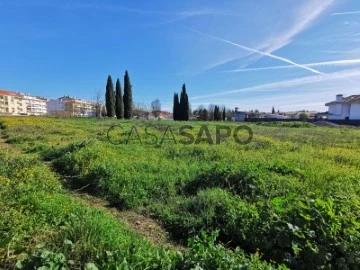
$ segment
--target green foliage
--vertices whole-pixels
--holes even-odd
[[[174,120],[187,121],[189,120],[189,116],[190,106],[187,93],[185,84],[183,84],[181,93],[180,94],[180,100],[178,93],[174,93],[173,110],[173,114]]]
[[[179,113],[180,119],[178,120],[188,121],[189,119],[189,109],[190,107],[188,97],[186,90],[186,88],[185,84],[183,84],[182,89],[180,96]]]
[[[66,257],[61,253],[55,253],[48,250],[47,250],[40,245],[41,246],[38,246],[36,251],[27,258],[22,260],[19,260],[16,264],[17,269],[32,269],[53,270],[64,270],[68,269]]]
[[[5,130],[7,127],[6,123],[4,122],[6,121],[0,120],[0,130]]]
[[[250,258],[246,256],[244,252],[238,248],[230,251],[220,244],[216,244],[216,239],[218,235],[217,230],[208,235],[203,231],[199,236],[189,239],[188,244],[191,249],[191,252],[186,253],[183,257],[181,261],[176,267],[180,269],[221,269],[225,270],[230,269],[274,269],[274,267],[260,260],[259,254],[252,255]],[[284,266],[280,266],[279,269],[287,269]]]
[[[308,119],[308,115],[305,113],[301,113],[300,115],[299,113],[299,118],[300,120],[304,120]]]
[[[178,93],[174,93],[173,104],[173,120],[180,120],[181,116],[180,118],[180,105]]]
[[[106,107],[107,116],[110,117],[114,117],[115,115],[115,101],[114,88],[111,76],[109,74],[107,81],[105,97]]]
[[[124,77],[124,94],[123,98],[124,108],[124,118],[127,119],[131,119],[132,115],[132,108],[133,104],[132,95],[132,86],[130,82],[130,78],[128,72],[129,71],[126,71]]]
[[[121,80],[117,79],[116,83],[116,87],[115,104],[115,111],[117,119],[123,119],[124,117],[124,108],[122,92],[121,87],[120,81]]]

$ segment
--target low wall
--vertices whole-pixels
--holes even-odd
[[[330,122],[341,125],[347,125],[356,126],[360,126],[360,120],[327,120]]]

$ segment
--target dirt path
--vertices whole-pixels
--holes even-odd
[[[6,149],[10,152],[17,153],[21,153],[21,151],[14,146],[10,144],[6,143],[6,139],[5,139],[0,136],[0,148]]]
[[[187,249],[184,246],[176,244],[169,240],[169,236],[167,232],[161,227],[157,221],[153,219],[137,213],[133,211],[121,211],[114,207],[111,207],[107,201],[84,193],[73,193],[73,197],[79,200],[86,205],[90,207],[99,209],[112,216],[116,218],[127,225],[133,231],[141,235],[147,239],[151,242],[156,245],[167,247],[172,249],[181,251]]]

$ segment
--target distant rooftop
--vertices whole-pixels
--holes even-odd
[[[346,97],[342,99],[342,103],[348,103],[346,104],[356,103],[360,103],[360,95],[352,95],[347,97]],[[338,103],[336,102],[338,101],[332,101],[325,104],[327,106],[334,104]]]
[[[6,90],[0,90],[0,94],[2,95],[17,96],[21,97],[22,95],[19,93],[13,92]]]

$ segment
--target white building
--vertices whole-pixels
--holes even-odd
[[[47,106],[47,111],[48,115],[52,116],[71,117],[96,117],[96,111],[100,112],[101,108],[101,105],[98,105],[94,102],[88,101],[67,96],[65,96],[60,98],[48,101]]]
[[[30,115],[46,115],[47,113],[47,99],[45,98],[43,98],[32,96],[25,94],[23,97],[26,108],[27,114]]]
[[[336,100],[325,104],[325,105],[329,107],[328,112],[329,113],[328,118],[330,120],[360,120],[360,95],[354,95],[344,98],[342,94],[340,94],[336,96]]]

